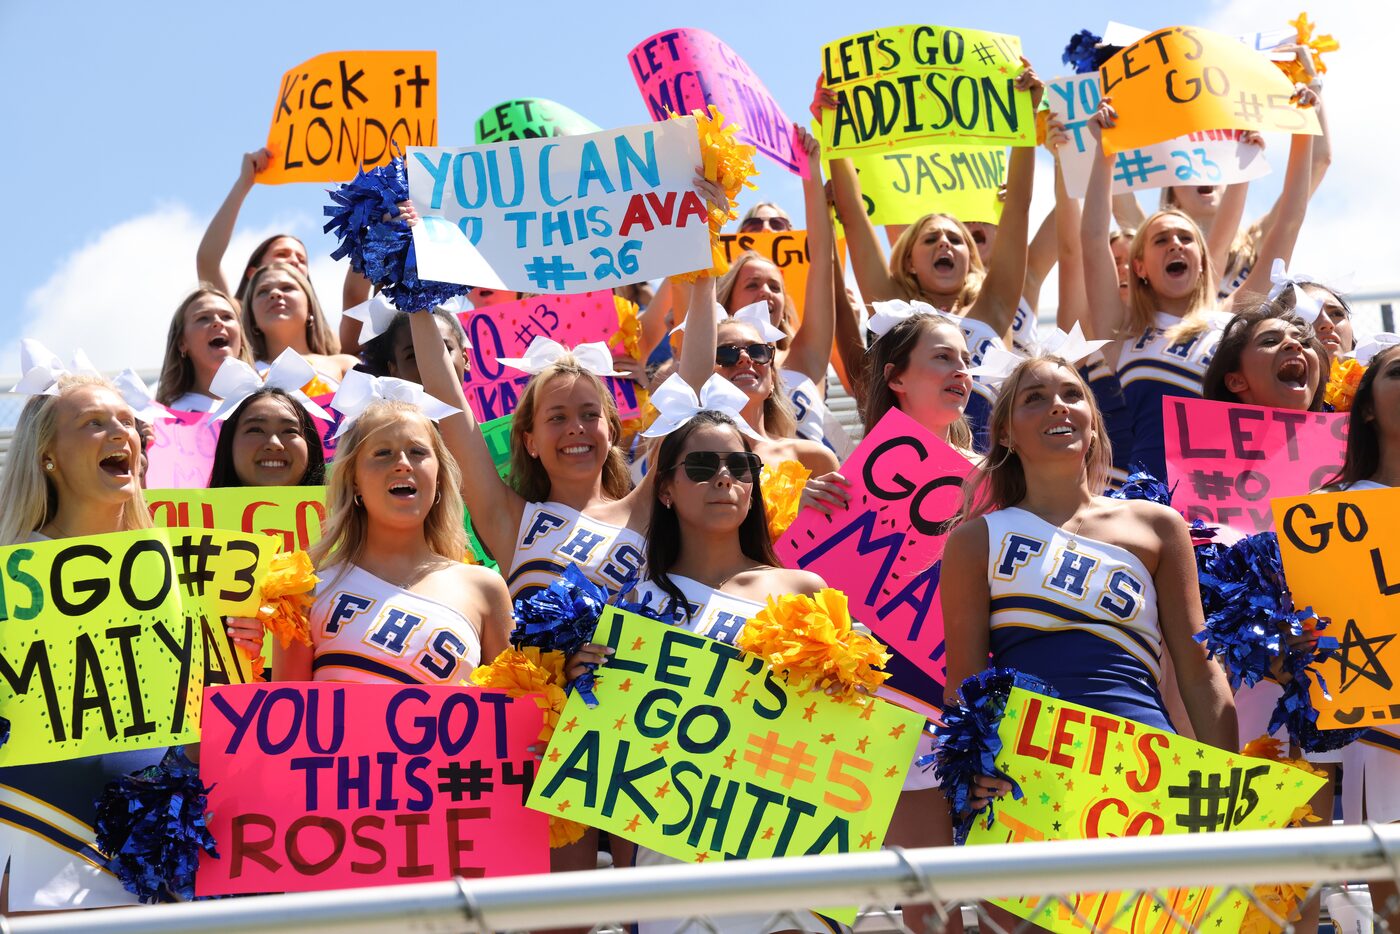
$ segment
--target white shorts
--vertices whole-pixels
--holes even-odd
[[[929,732],[922,732],[903,784],[902,791],[916,791],[941,787],[932,764],[921,766],[917,764],[920,758],[933,752],[937,744],[936,738]]]
[[[1346,823],[1360,823],[1366,820],[1382,823],[1400,822],[1400,726],[1388,725],[1372,729],[1342,751],[1343,775],[1342,779],[1343,815]]]

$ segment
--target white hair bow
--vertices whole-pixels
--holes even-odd
[[[1079,322],[1075,322],[1068,333],[1056,327],[1042,333],[1031,349],[1032,353],[1025,355],[1000,347],[989,347],[983,357],[982,363],[970,370],[970,375],[984,383],[994,384],[1004,381],[1024,360],[1052,356],[1061,358],[1074,366],[1111,342],[1106,340],[1086,341]]]
[[[1322,303],[1304,290],[1301,286],[1305,284],[1316,284],[1316,280],[1305,273],[1289,273],[1282,258],[1275,258],[1272,263],[1270,276],[1271,286],[1268,296],[1269,301],[1274,301],[1281,295],[1284,289],[1290,285],[1294,287],[1294,310],[1307,324],[1312,325],[1322,311]]]
[[[867,328],[878,337],[882,337],[899,324],[911,318],[921,315],[931,316],[956,324],[955,319],[924,302],[919,301],[909,302],[898,300],[875,302],[871,305],[875,312],[868,320]]]
[[[1374,357],[1383,350],[1393,346],[1400,345],[1400,334],[1389,332],[1378,332],[1357,343],[1353,354],[1358,363],[1364,366],[1369,366]]]
[[[771,316],[766,302],[759,302],[746,306],[731,316],[720,303],[716,302],[717,321],[722,322],[731,318],[751,325],[759,332],[761,340],[766,343],[776,343],[789,336],[771,323]],[[683,320],[672,328],[673,332],[684,332],[687,322]]]
[[[658,418],[641,434],[646,437],[662,437],[676,430],[704,411],[716,411],[732,419],[742,432],[759,441],[765,440],[742,418],[741,410],[748,402],[748,396],[728,380],[716,374],[710,376],[702,387],[698,396],[688,382],[678,374],[672,374],[650,397],[651,404],[658,410]]]
[[[147,423],[174,418],[167,408],[157,403],[149,388],[135,370],[129,368],[124,370],[112,380],[114,386],[134,412],[137,418]]]
[[[287,348],[273,363],[264,377],[260,377],[253,368],[241,360],[226,357],[210,384],[210,393],[222,399],[214,411],[214,420],[224,420],[249,396],[263,388],[277,388],[292,396],[312,415],[328,421],[333,417],[301,391],[301,387],[316,378],[315,370],[293,349]]]
[[[387,332],[399,310],[390,303],[381,291],[367,301],[343,311],[344,315],[361,322],[360,341],[366,343]],[[462,300],[455,296],[437,306],[455,315],[463,309]],[[464,347],[471,347],[470,343],[464,341]]]
[[[100,372],[95,368],[82,350],[76,350],[68,367],[64,366],[60,358],[35,339],[23,338],[20,343],[21,378],[9,392],[28,395],[56,395],[58,391],[58,381],[62,376],[77,375],[101,376]]]
[[[338,438],[346,432],[369,406],[379,401],[394,401],[408,403],[418,408],[433,422],[460,412],[458,408],[443,402],[428,394],[421,385],[408,381],[391,377],[376,377],[361,371],[349,371],[331,401],[330,405],[344,417],[334,436]]]
[[[543,336],[536,336],[522,358],[498,357],[496,362],[533,375],[538,374],[567,355],[572,355],[581,368],[599,377],[607,376],[620,377],[626,375],[613,370],[611,351],[605,342],[591,342],[581,343],[571,350],[558,342]]]

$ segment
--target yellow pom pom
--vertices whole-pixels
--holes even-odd
[[[1327,70],[1323,57],[1324,53],[1336,51],[1340,48],[1338,41],[1329,34],[1315,35],[1316,26],[1310,21],[1307,13],[1303,12],[1295,19],[1288,22],[1296,32],[1295,44],[1305,48],[1318,75],[1325,74]],[[1309,84],[1313,77],[1300,59],[1295,57],[1284,61],[1274,62],[1294,84]]]
[[[768,599],[766,606],[742,628],[737,641],[738,648],[764,658],[774,672],[786,675],[789,684],[827,691],[846,700],[864,702],[889,676],[879,669],[890,659],[885,646],[871,636],[853,630],[845,594],[827,587],[813,597],[805,595],[786,595]]]
[[[811,472],[798,461],[789,460],[781,462],[775,469],[766,463],[763,467],[761,477],[761,489],[770,536],[775,541],[780,538],[795,519],[799,510],[801,495]]]
[[[711,206],[708,210],[712,256],[711,269],[672,276],[679,281],[693,282],[703,275],[721,275],[728,264],[720,239],[720,230],[727,221],[737,219],[733,206],[740,191],[745,187],[756,188],[750,179],[759,172],[754,164],[755,147],[739,142],[735,124],[725,125],[725,117],[711,104],[707,110],[695,110],[690,115],[696,119],[704,178],[718,183],[724,191],[729,203],[725,207]],[[672,120],[684,115],[672,114]]]
[[[1309,885],[1282,883],[1252,887],[1260,903],[1276,916],[1295,921],[1299,919],[1298,906],[1308,893]],[[1242,753],[1247,756],[1275,761],[1324,777],[1328,774],[1302,758],[1290,759],[1281,741],[1267,736],[1262,736],[1245,744]],[[1239,930],[1251,934],[1275,934],[1283,929],[1251,902]],[[1294,827],[1318,822],[1322,819],[1315,815],[1310,805],[1304,804],[1293,811],[1287,826]]]
[[[312,592],[319,580],[308,555],[303,550],[274,554],[261,591],[262,603],[257,612],[257,617],[279,640],[285,650],[295,641],[308,647],[312,646],[309,628],[309,613],[314,600]]]
[[[304,394],[312,398],[333,394],[335,389],[323,379],[319,376],[314,376],[301,390]]]
[[[1328,383],[1325,390],[1325,401],[1333,406],[1334,411],[1349,413],[1361,379],[1367,368],[1353,359],[1333,359]]]
[[[614,349],[622,348],[627,354],[635,359],[641,359],[641,326],[639,320],[639,306],[635,303],[614,294],[613,298],[618,322],[618,331],[608,339],[608,346]]]
[[[549,816],[550,847],[558,849],[581,840],[589,826],[554,814]]]

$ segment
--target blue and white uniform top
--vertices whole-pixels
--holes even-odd
[[[671,574],[668,579],[683,593],[688,607],[675,607],[676,600],[651,579],[642,582],[628,599],[663,615],[670,614],[676,625],[701,635],[732,645],[747,621],[752,618],[763,608],[764,604],[724,593],[687,577]]]
[[[1034,353],[1039,344],[1039,335],[1037,314],[1024,296],[1019,301],[1011,327],[1011,332],[1013,347],[1017,352],[1027,355]]]
[[[591,518],[565,505],[554,502],[526,503],[517,538],[513,562],[505,580],[513,601],[547,587],[572,563],[591,581],[613,592],[637,580],[645,571],[646,540],[640,533]]]
[[[1231,315],[1223,312],[1204,312],[1207,329],[1191,337],[1172,343],[1166,333],[1183,319],[1159,312],[1153,324],[1136,337],[1120,341],[1117,368],[1128,416],[1133,426],[1133,443],[1128,463],[1142,466],[1158,477],[1166,477],[1162,403],[1166,397],[1201,398],[1203,378]]]
[[[1122,547],[1079,536],[1075,538],[1024,509],[1012,507],[984,515],[989,534],[990,640],[993,664],[1032,674],[1056,688],[1063,699],[1172,731],[1158,688],[1162,673],[1162,642],[1154,580],[1138,557]]]
[[[964,413],[972,432],[974,450],[984,453],[989,447],[987,436],[991,412],[996,396],[995,387],[974,377],[972,388]],[[1005,345],[1001,337],[987,324],[979,320],[962,317],[957,320],[968,346],[972,367],[980,366],[988,350],[992,347],[1004,349]]]
[[[844,461],[855,448],[845,429],[829,410],[818,386],[812,378],[795,370],[783,369],[781,373],[782,382],[792,403],[797,423],[796,432],[798,437],[821,443],[836,454],[838,460]]]
[[[333,566],[324,570],[309,617],[313,647],[313,680],[354,683],[457,684],[481,663],[480,635],[476,626],[455,608],[398,587],[357,566]]]

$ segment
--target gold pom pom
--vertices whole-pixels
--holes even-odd
[[[314,600],[312,592],[319,581],[309,557],[303,550],[274,554],[261,593],[262,603],[257,612],[257,617],[278,639],[285,650],[295,641],[308,647],[312,646],[309,624],[309,613]]]
[[[1296,31],[1295,45],[1304,47],[1310,56],[1317,75],[1325,74],[1327,70],[1323,57],[1324,53],[1336,51],[1340,48],[1339,42],[1329,34],[1314,35],[1317,26],[1309,20],[1307,12],[1303,12],[1295,19],[1288,22]],[[1309,84],[1312,79],[1303,63],[1297,57],[1286,61],[1275,62],[1294,84]]]
[[[880,669],[890,657],[884,645],[870,635],[854,631],[845,594],[827,587],[814,595],[786,595],[768,599],[766,606],[742,628],[736,643],[741,650],[762,656],[774,672],[786,675],[790,685],[826,691],[845,700],[864,703],[889,676]]]
[[[711,269],[672,276],[681,282],[694,282],[703,275],[721,275],[727,267],[727,261],[720,239],[720,230],[727,221],[737,219],[733,206],[740,191],[745,187],[757,188],[750,180],[758,171],[754,163],[755,147],[739,142],[735,124],[725,125],[725,117],[711,104],[707,110],[695,110],[690,115],[696,119],[704,178],[718,183],[724,191],[729,204],[722,208],[715,206],[709,207],[712,257]],[[673,114],[671,118],[676,119],[683,115]]]
[[[1300,918],[1298,907],[1309,892],[1309,885],[1280,883],[1253,887],[1253,892],[1263,906],[1278,917],[1296,921]],[[1247,743],[1241,752],[1247,756],[1276,761],[1318,776],[1326,777],[1326,772],[1315,767],[1304,758],[1289,759],[1283,744],[1278,740],[1265,735]],[[1241,923],[1240,931],[1244,934],[1275,934],[1283,929],[1251,902]],[[1320,822],[1321,818],[1315,815],[1310,805],[1304,804],[1293,811],[1287,826],[1294,827]]]
[[[761,489],[770,536],[775,541],[780,538],[795,519],[799,511],[801,495],[811,472],[798,461],[786,460],[774,468],[767,464],[763,466],[761,477]]]
[[[1325,390],[1325,401],[1334,407],[1334,411],[1349,413],[1361,379],[1367,368],[1354,359],[1333,359],[1328,383]]]

